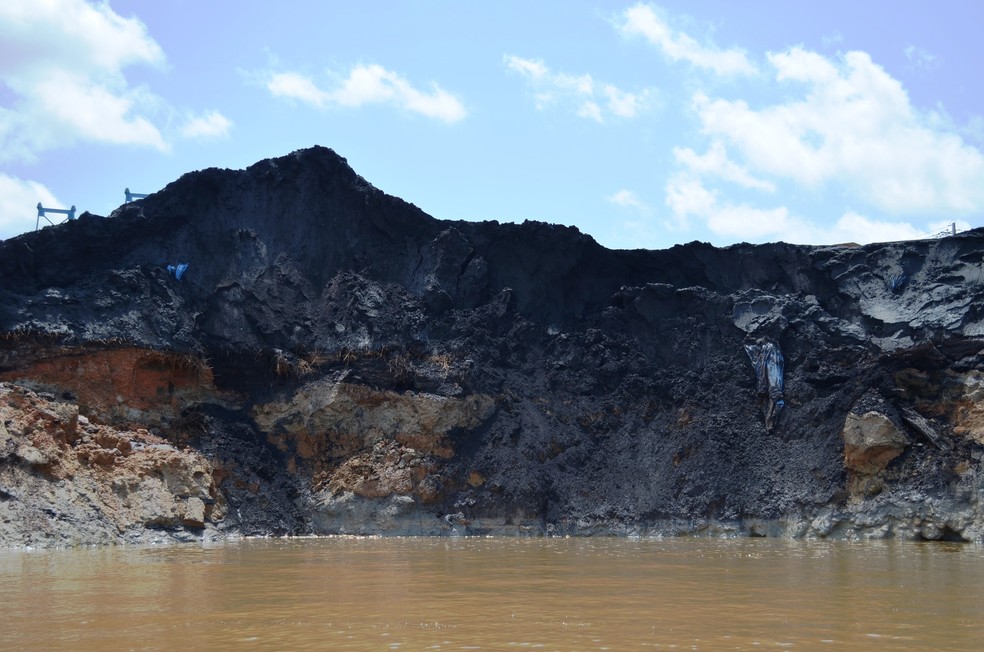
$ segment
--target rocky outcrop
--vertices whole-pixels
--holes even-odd
[[[224,499],[214,486],[212,466],[199,452],[186,449],[182,450],[143,429],[123,430],[94,423],[79,413],[77,405],[47,398],[20,387],[0,382],[0,538],[6,545],[37,546],[192,540],[202,536],[224,517]]]
[[[910,442],[896,416],[877,393],[869,392],[863,396],[847,415],[842,435],[845,443],[844,456],[845,466],[848,470],[861,475],[875,475],[883,471],[889,463],[903,453]]]
[[[140,531],[172,537],[294,533],[693,534],[982,540],[984,346],[984,233],[974,231],[938,240],[832,247],[740,244],[723,249],[696,242],[661,251],[609,251],[573,228],[541,224],[441,222],[369,185],[330,150],[316,147],[236,171],[210,169],[186,175],[161,191],[102,218],[93,215],[0,243],[0,380],[49,395],[52,409],[76,410],[90,425],[171,446],[209,482],[178,494],[156,520],[131,504],[113,538],[62,518],[48,540],[63,543],[131,539]],[[0,462],[8,496],[76,490],[83,475],[54,477],[18,443]],[[85,469],[126,468],[133,454],[108,445],[66,441],[57,448]],[[7,497],[3,544],[24,543],[29,522]],[[189,264],[180,280],[167,266]]]

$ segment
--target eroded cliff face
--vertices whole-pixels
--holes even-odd
[[[0,409],[6,410],[0,464],[0,543],[37,545],[252,534],[361,533],[422,534],[687,534],[984,539],[982,456],[984,452],[984,238],[979,230],[939,240],[841,247],[684,245],[663,251],[609,251],[575,229],[541,224],[441,222],[367,184],[330,150],[313,147],[239,171],[207,170],[186,175],[162,191],[104,217],[90,216],[0,243]],[[769,344],[782,353],[782,390],[759,385],[751,352]],[[167,266],[189,263],[179,280]]]
[[[20,387],[0,382],[0,537],[5,545],[35,546],[130,542],[182,541],[201,535],[224,517],[225,501],[213,482],[214,468],[207,459],[195,450],[181,449],[144,429],[128,430],[95,423],[79,413],[78,405],[42,396]]]

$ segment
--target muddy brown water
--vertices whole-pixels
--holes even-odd
[[[0,649],[122,650],[126,649],[347,650],[623,650],[627,649],[984,650],[984,547],[968,544],[896,542],[810,542],[757,539],[544,539],[328,538],[324,539],[254,540],[213,545],[0,552]]]

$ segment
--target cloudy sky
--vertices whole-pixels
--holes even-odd
[[[115,0],[3,0],[0,4],[0,238],[34,229],[37,203],[106,215],[123,202],[123,188],[142,193],[157,191],[185,172],[208,167],[236,168],[316,144],[332,147],[370,182],[442,219],[518,221],[532,219],[576,226],[609,248],[662,248],[686,241],[831,243],[883,241],[927,236],[954,222],[959,229],[984,225],[984,84],[980,84],[984,3],[944,1],[668,1],[656,3],[572,0],[424,1]]]

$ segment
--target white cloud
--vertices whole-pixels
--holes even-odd
[[[926,237],[927,233],[906,222],[894,222],[875,220],[866,217],[852,211],[848,211],[841,216],[830,231],[824,243],[829,244],[849,242],[864,244],[875,242],[885,242],[916,239]]]
[[[829,49],[833,47],[838,46],[844,42],[844,37],[842,33],[838,32],[835,32],[830,34],[824,35],[821,38],[822,45],[825,49]]]
[[[267,88],[273,96],[299,100],[317,107],[323,107],[330,99],[330,94],[319,89],[310,79],[293,72],[273,74],[267,82]]]
[[[706,187],[700,179],[690,173],[680,173],[671,178],[666,189],[666,202],[676,222],[672,226],[687,228],[692,219],[698,219],[716,236],[726,242],[743,241],[754,242],[781,241],[803,244],[836,244],[850,242],[861,244],[926,238],[949,227],[949,223],[933,222],[919,228],[907,222],[873,219],[852,211],[845,212],[833,224],[825,225],[818,221],[794,214],[786,205],[764,208],[722,200],[719,193]],[[955,225],[959,231],[970,228],[968,222],[960,221]]]
[[[841,244],[846,243],[867,244],[877,242],[886,242],[927,238],[932,233],[928,227],[920,229],[907,222],[873,219],[851,211],[847,211],[831,225],[820,225],[815,221],[799,217],[790,218],[784,229],[777,232],[773,238],[788,242],[803,244]]]
[[[984,209],[984,157],[980,150],[968,144],[933,113],[918,112],[911,104],[903,87],[863,52],[849,52],[835,61],[799,47],[767,55],[780,84],[797,84],[788,90],[802,89],[801,97],[755,110],[742,100],[713,99],[699,92],[692,103],[705,133],[713,140],[726,142],[740,154],[751,174],[773,176],[816,189],[828,183],[836,184],[877,209],[891,214],[968,213]]]
[[[732,238],[755,241],[774,239],[789,239],[789,234],[798,232],[802,225],[792,219],[788,209],[784,206],[768,209],[763,209],[743,204],[732,205],[727,204],[719,206],[716,205],[704,215],[708,228],[715,234]]]
[[[0,160],[33,159],[40,151],[79,140],[148,146],[161,150],[167,149],[164,138],[148,116],[161,106],[160,101],[145,89],[129,87],[122,73],[124,67],[137,64],[160,65],[165,61],[163,51],[136,18],[121,18],[106,4],[90,4],[81,0],[7,0],[0,4],[0,79],[14,97],[14,106],[0,110]]]
[[[586,101],[581,104],[576,113],[578,117],[588,118],[600,123],[604,122],[600,106],[592,101]]]
[[[903,85],[870,59],[869,54],[857,51],[827,56],[800,46],[766,54],[772,80],[759,77],[758,97],[782,98],[756,106],[741,97],[710,97],[707,91],[695,92],[691,105],[705,143],[703,147],[674,147],[675,168],[665,185],[666,228],[685,231],[698,224],[726,242],[741,239],[754,241],[781,240],[802,243],[871,242],[925,237],[934,232],[930,222],[905,222],[900,216],[979,215],[984,209],[984,155],[978,145],[984,141],[984,121],[972,119],[965,125],[956,125],[941,105],[923,111],[913,106]],[[725,76],[758,72],[741,50],[722,51],[673,28],[665,16],[647,4],[636,4],[621,14],[616,24],[624,36],[643,36],[675,61],[686,61]],[[860,206],[861,212],[840,208],[840,219],[810,219],[794,208],[805,189],[825,212],[837,200]],[[912,46],[905,51],[912,64],[924,67],[938,64],[936,56]],[[756,192],[774,195],[767,205],[759,205],[754,196]],[[824,39],[827,47],[838,45],[841,38]]]
[[[931,53],[922,48],[910,45],[903,50],[905,55],[912,65],[912,67],[925,70],[930,70],[940,66],[940,60],[938,56]]]
[[[675,222],[666,226],[678,229],[685,229],[689,227],[689,216],[705,217],[715,208],[717,201],[716,193],[706,188],[699,179],[692,175],[680,173],[671,177],[666,187],[666,204],[670,209]]]
[[[734,49],[721,50],[711,45],[702,45],[692,37],[684,32],[674,31],[652,6],[640,3],[629,8],[623,12],[617,24],[618,29],[627,37],[641,36],[657,47],[673,61],[685,61],[699,68],[707,69],[724,76],[756,74],[756,68],[742,50]]]
[[[33,181],[26,181],[15,177],[0,173],[0,239],[6,239],[27,231],[34,230],[37,219],[36,205],[40,202],[43,206],[57,208],[69,208],[55,197],[53,193],[40,183]],[[42,220],[43,225],[47,223]]]
[[[970,139],[974,141],[980,145],[984,145],[984,117],[977,115],[971,118],[966,125],[962,128],[962,132]]]
[[[387,104],[449,123],[458,122],[466,116],[467,112],[462,102],[436,84],[431,84],[429,91],[419,90],[398,74],[375,64],[354,66],[344,80],[333,90],[324,90],[308,77],[292,72],[273,74],[267,81],[267,89],[275,96],[296,99],[320,108],[331,105],[356,108],[369,104]]]
[[[611,84],[596,82],[590,74],[572,75],[567,73],[553,72],[543,61],[527,59],[513,55],[505,55],[503,59],[507,68],[522,75],[533,89],[537,109],[543,110],[557,103],[570,104],[575,115],[603,123],[607,115],[623,119],[634,118],[652,105],[656,92],[648,88],[636,93],[624,91]]]
[[[167,149],[163,136],[148,118],[139,113],[140,105],[155,103],[154,98],[147,98],[141,90],[116,92],[100,85],[94,85],[87,79],[54,72],[45,79],[38,81],[34,87],[34,100],[48,118],[53,118],[60,127],[58,131],[66,138],[73,134],[83,139],[105,143],[146,145],[162,150]]]
[[[191,115],[181,128],[181,135],[187,138],[214,138],[226,136],[231,128],[233,123],[221,113],[213,110],[203,115]]]
[[[650,207],[644,202],[633,192],[627,189],[621,189],[605,199],[611,203],[621,207],[630,209],[644,215],[649,215],[652,211]]]
[[[630,118],[634,117],[642,110],[643,106],[642,98],[639,95],[622,91],[613,85],[608,84],[603,87],[603,92],[607,100],[609,110],[615,115],[622,118]]]
[[[706,154],[700,155],[688,148],[674,148],[673,153],[677,162],[687,167],[690,171],[702,174],[709,174],[730,181],[746,188],[755,189],[770,192],[775,192],[775,183],[753,177],[746,169],[730,160],[723,144],[715,140]]]
[[[123,18],[115,13],[107,3],[91,4],[81,0],[5,0],[0,6],[0,74],[7,75],[58,68],[78,73],[105,72],[115,73],[125,66],[140,63],[163,64],[165,57],[160,47],[148,34],[145,26],[136,18]]]
[[[543,79],[549,77],[549,68],[541,61],[521,58],[515,55],[505,55],[504,60],[508,68],[513,70],[534,81]]]
[[[863,244],[921,239],[925,239],[945,231],[949,234],[951,222],[932,222],[918,227],[908,222],[873,219],[852,211],[846,211],[833,225],[826,227],[819,227],[802,219],[791,220],[790,229],[779,238],[790,242],[820,244],[831,244],[852,243]],[[969,223],[957,219],[955,226],[958,232],[970,228]]]

